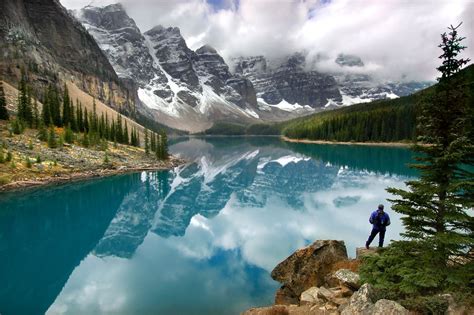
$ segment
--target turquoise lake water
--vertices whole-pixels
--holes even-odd
[[[404,181],[417,175],[405,165],[411,161],[411,152],[402,148],[284,143],[275,138],[194,138],[175,141],[170,148],[171,152],[186,159],[190,163],[170,171],[136,173],[18,193],[0,193],[0,314],[238,314],[248,308],[271,304],[278,284],[269,277],[274,266],[294,251],[318,239],[345,240],[349,256],[354,256],[356,247],[363,246],[371,228],[368,222],[369,213],[383,202],[393,222],[387,231],[386,240],[397,239],[402,229],[399,216],[389,209],[387,187],[404,187]]]

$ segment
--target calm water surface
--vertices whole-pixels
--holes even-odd
[[[289,144],[272,138],[193,138],[176,142],[170,148],[172,152],[187,159],[190,163],[171,171],[125,175],[21,193],[0,194],[0,311],[1,315],[14,314],[237,314],[250,307],[271,304],[278,284],[271,279],[269,274],[275,265],[295,250],[317,239],[344,239],[350,256],[354,256],[356,246],[363,245],[370,229],[368,218],[370,211],[389,196],[385,190],[387,186],[404,187],[403,181],[417,175],[404,165],[411,160],[411,154],[407,149],[360,146]],[[396,239],[402,228],[397,215],[389,210],[393,222],[387,233],[387,240]]]

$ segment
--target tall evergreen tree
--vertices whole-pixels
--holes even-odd
[[[1,80],[0,83],[0,120],[8,120],[9,118],[9,116],[6,105],[6,100],[3,85]]]
[[[64,85],[63,101],[62,118],[62,123],[66,126],[71,123],[71,112],[70,103],[69,92],[66,85]]]
[[[52,124],[52,119],[50,107],[49,93],[49,89],[45,89],[42,102],[43,103],[42,112],[42,118],[43,124],[46,126],[50,126],[48,125]]]
[[[82,111],[82,107],[78,99],[76,99],[76,119],[77,131],[82,132],[84,131],[83,115]]]
[[[146,138],[144,138],[145,144],[144,142],[145,149],[145,153],[148,155],[150,151],[149,137],[149,133],[147,128],[146,127],[144,133],[145,133],[144,137]]]
[[[39,128],[41,118],[39,112],[37,99],[35,98],[34,102],[33,103],[33,109],[32,107],[33,115],[33,128]]]
[[[18,119],[26,123],[31,127],[33,123],[33,115],[31,101],[31,88],[27,85],[26,78],[23,73],[19,83],[18,90],[18,105],[17,109]]]
[[[437,69],[442,73],[434,95],[428,97],[423,104],[418,126],[419,139],[424,145],[415,146],[415,150],[421,154],[417,159],[420,163],[413,166],[420,170],[420,179],[406,182],[409,190],[389,188],[389,192],[400,197],[392,201],[394,210],[403,215],[402,220],[405,227],[404,240],[392,243],[389,249],[378,257],[369,258],[362,271],[364,277],[377,285],[403,294],[422,293],[432,294],[454,287],[461,292],[474,282],[474,264],[472,248],[474,248],[474,218],[472,211],[474,204],[474,139],[472,135],[474,116],[472,93],[468,96],[469,86],[463,86],[455,75],[469,60],[457,57],[465,47],[460,44],[464,38],[458,36],[457,27],[451,26],[449,34],[442,34],[442,65]],[[459,263],[464,259],[467,263]]]
[[[83,126],[84,132],[89,132],[90,128],[89,116],[88,113],[87,108],[84,108],[83,115]]]
[[[55,87],[51,85],[50,86],[48,90],[49,108],[50,111],[53,124],[59,127],[63,125],[62,124],[60,109],[60,102],[59,93],[56,87]]]
[[[127,122],[125,119],[125,121],[123,133],[122,140],[123,144],[129,144],[129,136]]]
[[[123,136],[122,119],[121,115],[118,112],[117,114],[117,120],[115,128],[115,140],[119,143],[123,143]]]
[[[161,129],[160,136],[162,156],[163,159],[168,159],[169,155],[168,150],[168,144],[167,135],[165,131]]]
[[[156,152],[156,137],[154,132],[151,132],[151,143],[150,147],[152,152]]]

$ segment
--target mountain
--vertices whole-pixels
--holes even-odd
[[[89,6],[73,13],[95,39],[108,58],[120,78],[133,81],[137,86],[137,94],[144,107],[151,111],[155,119],[172,127],[192,131],[199,131],[209,128],[216,121],[224,120],[235,122],[254,123],[259,121],[256,107],[257,103],[254,88],[249,80],[231,74],[226,63],[214,48],[206,45],[194,51],[188,47],[178,28],[157,26],[143,33],[139,29],[119,3],[101,8]]]
[[[416,136],[415,131],[417,116],[420,110],[420,104],[434,93],[435,85],[415,93],[395,99],[374,101],[370,103],[358,104],[351,106],[316,114],[286,122],[280,125],[283,134],[289,138],[302,139],[348,141],[375,141],[388,142],[408,140],[413,140]],[[470,65],[459,72],[449,80],[454,80],[454,84],[465,86],[465,91],[471,98],[466,101],[471,102],[474,91],[474,65]]]
[[[307,60],[307,53],[299,52],[280,60],[268,60],[263,56],[239,57],[232,60],[235,73],[249,79],[254,85],[261,105],[272,105],[284,109],[296,109],[308,106],[314,109],[331,108],[382,99],[391,99],[407,95],[431,85],[431,82],[380,82],[365,73],[363,68],[364,64],[360,57],[352,55],[339,54],[333,63],[333,70],[324,73],[319,70],[311,70],[311,68],[318,69],[312,60]]]
[[[296,53],[274,68],[270,67],[265,57],[261,56],[246,58],[241,57],[234,59],[234,64],[235,73],[248,78],[253,82],[260,101],[266,105],[289,106],[296,104],[309,106],[312,108],[320,108],[324,106],[328,103],[328,99],[338,101],[342,100],[337,83],[333,76],[313,71],[307,71],[305,68],[305,56],[300,53]]]
[[[52,84],[62,85],[66,82],[72,82],[81,89],[110,106],[125,113],[133,113],[135,105],[133,94],[119,78],[103,52],[98,46],[94,39],[75,18],[70,15],[64,7],[56,0],[2,0],[0,4],[0,45],[2,53],[0,55],[0,75],[8,82],[15,83],[19,81],[20,69],[24,69],[30,82],[34,82],[35,94],[40,94],[45,85]]]
[[[200,132],[218,123],[244,126],[257,123],[282,121],[306,115],[329,108],[384,98],[392,98],[411,93],[424,85],[415,83],[379,82],[367,75],[346,70],[364,66],[360,57],[340,54],[334,61],[339,70],[331,72],[325,72],[311,66],[311,60],[307,60],[307,53],[299,52],[277,60],[268,60],[263,56],[232,58],[229,63],[211,46],[205,45],[194,51],[190,49],[178,28],[157,26],[143,33],[119,3],[100,8],[91,6],[72,12],[96,40],[120,78],[135,87],[139,102],[137,108],[159,122],[175,128],[192,132]]]

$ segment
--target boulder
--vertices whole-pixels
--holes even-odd
[[[335,298],[335,293],[331,290],[324,287],[320,287],[318,291],[317,297],[327,302],[330,301]]]
[[[330,315],[334,315],[338,314],[337,311],[328,311],[325,307],[321,307],[317,305],[305,305],[301,306],[293,305],[276,305],[268,307],[254,308],[248,310],[242,313],[242,315]]]
[[[319,288],[315,287],[312,287],[302,293],[300,297],[300,305],[311,304],[316,304],[320,301],[319,300],[318,296]]]
[[[292,297],[300,297],[301,293],[314,286],[319,287],[323,285],[325,281],[325,277],[332,271],[332,267],[334,263],[348,259],[345,245],[343,241],[327,240],[319,240],[305,248],[298,250],[276,266],[271,275],[273,279],[282,283],[292,293]]]
[[[446,300],[448,304],[447,314],[452,315],[474,314],[474,308],[472,307],[468,309],[465,305],[458,305],[451,294],[441,294],[440,297]]]
[[[273,304],[280,305],[286,305],[297,304],[299,303],[298,296],[295,295],[289,288],[284,285],[279,289],[277,291],[275,295],[275,303]]]
[[[368,249],[367,249],[364,247],[358,247],[360,248],[356,248],[356,258],[357,260],[362,258],[363,257],[368,255],[372,255],[377,254],[378,248],[371,247]]]
[[[363,284],[358,291],[354,293],[350,299],[349,305],[341,312],[341,315],[366,315],[372,314],[374,307],[373,301],[374,297],[374,290],[370,284]]]
[[[360,279],[359,274],[356,273],[348,269],[341,269],[331,274],[327,277],[326,282],[329,284],[334,284],[335,282],[339,285],[343,285],[354,290],[355,291],[359,289],[360,287]]]
[[[372,315],[404,315],[409,314],[408,310],[398,303],[394,301],[383,299],[376,301],[372,313]]]

